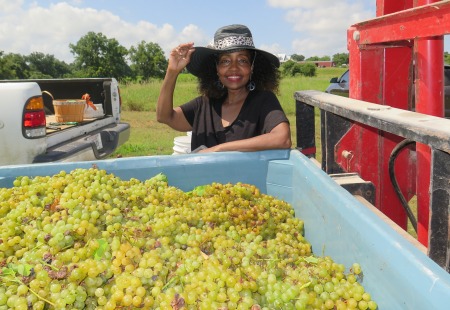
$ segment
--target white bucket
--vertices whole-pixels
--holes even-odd
[[[104,113],[102,104],[94,104],[94,105],[96,108],[96,110],[95,110],[90,106],[86,104],[86,106],[84,112],[84,117],[85,119],[96,118],[100,118],[104,116]]]
[[[191,149],[191,136],[189,135],[185,135],[187,136],[179,136],[174,138],[174,145],[173,149],[174,151],[173,155],[180,154],[186,154],[190,153]]]

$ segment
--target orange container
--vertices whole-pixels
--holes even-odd
[[[79,122],[83,121],[84,116],[84,112],[86,104],[86,101],[81,99],[66,99],[64,100],[53,100],[53,104],[55,112],[55,118],[56,122]]]

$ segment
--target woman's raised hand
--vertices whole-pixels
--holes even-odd
[[[190,42],[191,43],[187,43],[181,44],[175,48],[171,50],[169,57],[168,70],[174,70],[178,72],[180,72],[186,67],[190,60],[191,54],[195,51],[194,46],[193,48],[194,43]]]

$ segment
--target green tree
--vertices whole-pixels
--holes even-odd
[[[331,60],[330,56],[323,56],[318,58],[320,59],[318,60],[323,61],[330,61]]]
[[[319,61],[320,60],[318,56],[314,56],[307,58],[306,61]]]
[[[316,75],[316,66],[312,63],[298,63],[294,61],[290,60],[281,65],[281,68],[280,68],[282,76],[287,77],[291,77],[299,75],[307,76],[308,77],[312,77]]]
[[[71,71],[70,66],[64,62],[57,59],[52,55],[46,54],[39,52],[34,52],[29,55],[25,57],[25,59],[29,66],[30,70],[30,78],[61,78],[70,73]]]
[[[165,72],[168,62],[164,55],[164,52],[158,44],[150,42],[141,41],[136,47],[132,46],[129,51],[129,57],[132,63],[131,68],[134,74],[140,77],[145,80],[147,80],[151,77],[160,78],[164,78]]]
[[[293,54],[292,56],[291,54],[291,59],[295,61],[303,61],[305,60],[305,56],[301,55]]]
[[[336,66],[348,65],[349,63],[349,53],[338,53],[333,55],[332,60]]]
[[[308,77],[314,77],[316,74],[316,66],[312,63],[306,63],[302,64],[299,64],[300,66],[299,70],[302,75]]]
[[[119,43],[116,39],[109,39],[101,33],[88,32],[86,35],[79,39],[77,43],[68,45],[75,57],[74,63],[74,67],[77,71],[74,75],[81,77],[81,76],[90,77],[114,77],[119,80],[127,76],[129,76],[131,71],[125,59],[128,53],[127,49],[121,45]]]
[[[15,78],[15,73],[11,65],[8,60],[4,56],[4,52],[2,51],[0,51],[0,79],[11,79]]]
[[[292,60],[285,61],[287,62],[282,63],[280,67],[281,75],[285,77],[293,76],[292,72],[293,70],[294,65],[295,67],[296,62],[291,59]]]
[[[5,54],[1,51],[0,58],[0,78],[5,79],[25,79],[29,78],[29,68],[23,55],[13,53]]]
[[[448,52],[444,52],[444,62],[445,64],[449,64],[450,66],[450,54]]]

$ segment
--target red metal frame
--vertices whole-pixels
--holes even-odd
[[[415,108],[416,112],[438,116],[444,116],[443,85],[443,35],[450,33],[450,1],[420,0],[377,0],[377,17],[371,20],[359,23],[349,28],[347,39],[350,56],[350,97],[366,101],[408,110]],[[355,123],[349,131],[335,147],[337,163],[350,172],[358,172],[363,179],[372,181],[376,188],[375,206],[402,227],[407,228],[407,216],[392,186],[388,171],[388,162],[392,150],[403,138],[375,130]],[[418,240],[427,246],[428,234],[430,167],[430,151],[426,145],[417,145],[415,154],[407,150],[402,152],[396,162],[395,172],[404,196],[408,201],[417,194],[418,208]],[[343,151],[351,152],[352,156],[351,162],[342,156]]]

